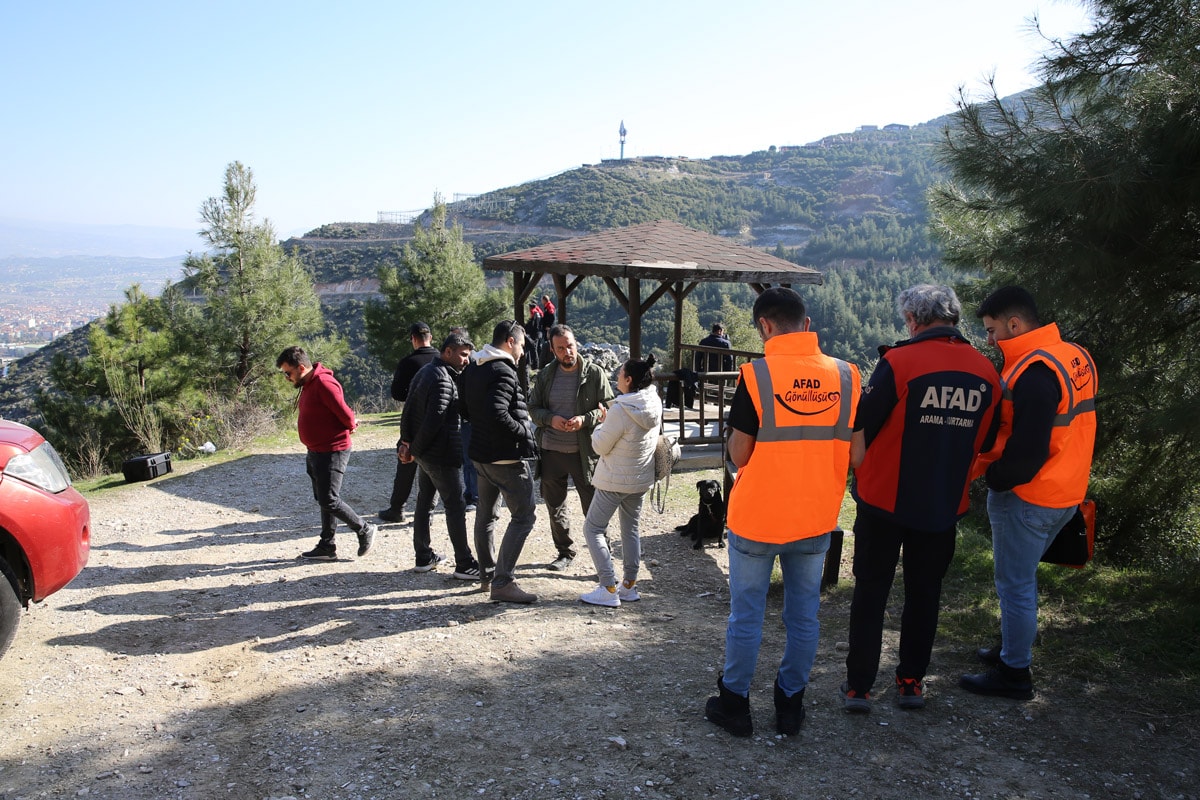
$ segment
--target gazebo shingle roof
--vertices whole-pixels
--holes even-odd
[[[672,221],[660,220],[600,232],[489,257],[484,262],[483,269],[515,272],[520,271],[665,281],[758,283],[765,284],[818,284],[822,281],[820,273],[721,237],[698,231]]]

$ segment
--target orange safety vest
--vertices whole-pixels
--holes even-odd
[[[1047,364],[1058,379],[1061,395],[1051,434],[1047,461],[1031,481],[1013,488],[1015,494],[1028,503],[1048,508],[1069,508],[1082,502],[1086,494],[1097,426],[1095,402],[1097,376],[1093,358],[1082,346],[1062,340],[1057,324],[1051,323],[1021,335],[997,342],[1004,356],[1001,387],[1000,424],[994,448],[980,456],[975,473],[982,474],[986,466],[1000,457],[1010,435],[1013,417],[1013,387],[1027,368],[1038,362]]]
[[[821,354],[815,332],[797,332],[775,336],[764,343],[766,356],[741,366],[740,377],[758,414],[760,424],[750,461],[739,470],[728,502],[728,526],[738,536],[757,541],[780,544],[821,535],[836,528],[846,486],[853,421],[862,387],[858,366]]]

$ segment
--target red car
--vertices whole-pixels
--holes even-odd
[[[17,423],[0,419],[0,586],[0,657],[6,651],[16,631],[22,608],[32,601],[39,602],[71,581],[86,565],[90,547],[90,511],[86,500],[73,488],[67,471],[53,447],[33,429]]]

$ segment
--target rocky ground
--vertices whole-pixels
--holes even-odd
[[[677,475],[665,515],[645,513],[642,601],[612,611],[582,606],[576,598],[595,584],[586,552],[565,575],[544,569],[553,556],[544,512],[524,552],[518,579],[543,599],[532,607],[498,606],[446,571],[413,574],[410,526],[386,526],[368,556],[331,563],[300,563],[295,556],[316,541],[316,518],[299,445],[285,445],[218,464],[183,463],[173,476],[92,494],[93,544],[90,566],[72,585],[26,614],[5,661],[0,701],[0,799],[47,797],[156,798],[792,798],[1196,798],[1195,735],[1163,735],[1177,727],[1149,712],[1097,703],[1104,687],[1039,676],[1039,696],[1026,704],[974,697],[956,688],[958,673],[976,668],[962,644],[938,645],[924,711],[902,713],[883,690],[870,716],[846,716],[836,693],[842,677],[850,568],[822,606],[823,632],[801,735],[790,739],[774,736],[770,688],[783,637],[774,593],[752,700],[757,735],[734,740],[701,717],[721,662],[727,601],[725,550],[694,551],[671,530],[695,510],[694,474]],[[361,427],[344,492],[354,508],[372,513],[385,504],[393,467],[394,418]],[[435,519],[435,548],[449,548],[440,516]],[[885,643],[885,675],[894,657],[894,639]],[[341,535],[343,554],[352,555],[351,536]]]

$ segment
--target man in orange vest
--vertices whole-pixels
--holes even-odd
[[[1001,607],[1001,646],[979,649],[977,656],[992,668],[984,673],[962,675],[959,686],[977,694],[1029,699],[1034,695],[1031,672],[1032,648],[1037,629],[1037,568],[1040,558],[1086,495],[1096,430],[1095,402],[1097,375],[1091,355],[1079,345],[1062,340],[1057,324],[1041,325],[1034,298],[1024,288],[1009,286],[991,293],[977,310],[991,342],[999,346],[1004,358],[999,430],[994,449],[980,457],[989,490],[987,505],[992,534],[995,583]]]
[[[753,307],[754,323],[764,343],[765,357],[744,365],[730,409],[728,453],[738,472],[728,503],[730,607],[723,672],[717,682],[719,694],[706,702],[705,717],[737,737],[753,734],[748,694],[757,659],[773,565],[778,555],[784,583],[783,621],[787,631],[787,641],[774,686],[777,731],[785,736],[798,734],[804,715],[803,697],[818,644],[820,585],[824,559],[846,489],[854,411],[862,389],[858,367],[822,354],[801,296],[789,288],[772,288],[760,294]]]

